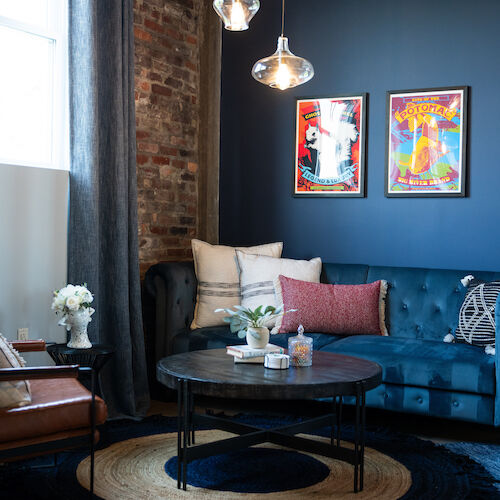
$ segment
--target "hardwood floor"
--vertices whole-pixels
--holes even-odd
[[[150,408],[148,414],[148,416],[160,414],[166,416],[177,416],[177,404],[172,402],[163,402],[152,399]]]

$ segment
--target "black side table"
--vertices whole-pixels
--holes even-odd
[[[47,345],[46,350],[57,365],[77,364],[83,367],[91,367],[95,377],[98,378],[101,369],[113,355],[115,351],[112,347],[101,344],[94,344],[91,348],[85,349],[80,349],[70,348],[65,344],[50,344],[52,345]]]

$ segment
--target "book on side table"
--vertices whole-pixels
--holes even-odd
[[[265,354],[273,352],[276,353],[284,353],[284,349],[278,346],[271,344],[267,344],[267,346],[263,348],[259,349],[253,348],[247,345],[243,345],[227,346],[227,354],[233,356],[235,363],[246,363],[263,364]]]
[[[257,356],[259,357],[246,358],[242,358],[234,357],[234,363],[258,364],[264,364],[265,358],[264,356]]]

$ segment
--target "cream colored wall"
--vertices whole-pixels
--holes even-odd
[[[52,291],[64,285],[66,280],[68,191],[68,172],[64,171],[25,167],[0,165],[0,332],[9,339],[17,339],[17,328],[28,327],[30,339],[42,338],[49,342],[64,342],[66,337],[63,328],[58,325],[54,314],[50,308]],[[25,356],[29,364],[46,364],[51,361],[47,354],[34,353]]]

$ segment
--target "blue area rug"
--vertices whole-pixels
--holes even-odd
[[[323,463],[308,455],[293,451],[264,448],[250,448],[194,461],[188,465],[189,484],[196,487],[221,491],[229,491],[243,493],[268,493],[305,488],[323,481],[330,474],[330,469]],[[172,457],[165,465],[165,470],[172,478],[177,479],[177,457]]]
[[[402,499],[500,499],[500,494],[496,487],[498,476],[498,449],[484,444],[482,448],[460,448],[458,442],[456,449],[437,445],[412,436],[395,433],[386,428],[367,427],[366,445],[394,459],[405,466],[411,473],[412,485]],[[304,454],[286,450],[268,450],[253,448],[230,454],[192,462],[189,474],[189,485],[213,490],[215,485],[221,491],[268,493],[271,500],[273,492],[302,487],[322,481],[328,472],[322,462]],[[75,472],[79,463],[89,453],[85,450],[81,452],[61,453],[58,467],[49,469],[27,469],[19,465],[0,469],[0,498],[25,500],[66,499],[76,500],[88,498],[88,492],[80,486],[76,479]],[[123,420],[106,423],[101,432],[100,448],[105,448],[115,443],[138,437],[172,432],[176,431],[176,419],[156,416],[139,422]],[[296,421],[291,419],[243,416],[238,419],[249,424],[271,427]],[[165,462],[165,472],[174,477],[176,472],[175,459]],[[351,425],[344,425],[343,439],[352,440],[353,430]],[[329,436],[329,430],[325,429],[317,435]],[[484,466],[477,462],[487,457]],[[36,461],[31,461],[22,465],[32,465]],[[214,500],[218,496],[214,490]]]
[[[482,465],[491,475],[497,481],[496,485],[498,490],[500,490],[500,444],[489,444],[465,442],[456,442],[454,443],[448,443],[442,446],[455,453],[466,456]]]

